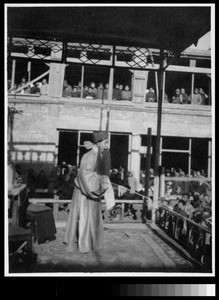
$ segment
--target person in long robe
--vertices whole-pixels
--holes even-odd
[[[107,140],[108,136],[107,132],[94,132],[93,135],[94,144],[89,152],[85,153],[82,158],[79,171],[77,176],[75,179],[75,185],[64,238],[64,243],[67,244],[67,251],[74,251],[78,248],[80,252],[85,253],[91,251],[97,251],[103,248],[103,224],[102,217],[101,200],[107,192],[105,192],[111,188],[109,179],[110,163],[110,156],[109,151],[107,148],[108,141]]]

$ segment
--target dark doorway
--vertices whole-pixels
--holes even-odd
[[[76,165],[77,161],[77,150],[78,138],[78,134],[77,132],[69,131],[59,131],[59,143],[58,148],[59,146],[58,157],[58,164],[61,164],[62,162],[66,162],[67,164]]]
[[[129,139],[129,135],[127,134],[111,134],[110,145],[111,160],[111,164],[112,168],[120,169],[119,168],[120,166],[127,170],[128,164],[128,151]]]
[[[151,155],[150,168],[153,168],[154,170],[155,157],[156,141],[156,136],[152,136],[151,139]],[[145,154],[141,154],[140,170],[144,170],[145,172],[146,164],[146,152]],[[142,146],[146,147],[147,145],[147,135],[141,135],[141,146]]]

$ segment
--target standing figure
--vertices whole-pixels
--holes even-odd
[[[76,244],[78,244],[78,248],[80,252],[85,253],[92,250],[97,251],[103,248],[103,227],[101,203],[101,199],[105,196],[106,204],[109,209],[114,206],[111,201],[111,207],[107,203],[106,197],[114,200],[114,193],[109,179],[110,163],[110,154],[107,148],[108,140],[107,141],[108,136],[107,132],[99,131],[101,132],[94,132],[93,137],[94,145],[90,145],[91,150],[84,154],[82,158],[79,171],[75,180],[75,185],[69,214],[64,239],[64,243],[67,244],[67,251],[74,251],[76,248]]]

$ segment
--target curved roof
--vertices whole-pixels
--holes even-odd
[[[64,36],[68,41],[89,42],[101,44],[110,44],[130,46],[136,46],[162,48],[178,53],[184,50],[197,41],[201,37],[210,30],[211,16],[210,7],[190,7],[144,7],[63,7],[8,7],[8,34],[13,35],[19,32],[19,36],[23,36],[31,38],[54,38],[62,40]]]

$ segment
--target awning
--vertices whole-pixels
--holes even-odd
[[[211,16],[211,7],[192,6],[191,4],[187,7],[157,7],[159,6],[151,7],[79,7],[8,7],[8,34],[12,36],[16,33],[25,37],[34,38],[52,38],[61,39],[65,38],[69,41],[97,43],[100,44],[112,44],[117,45],[162,48],[178,53],[184,50],[194,43],[198,42],[199,38],[211,30],[210,26]]]

